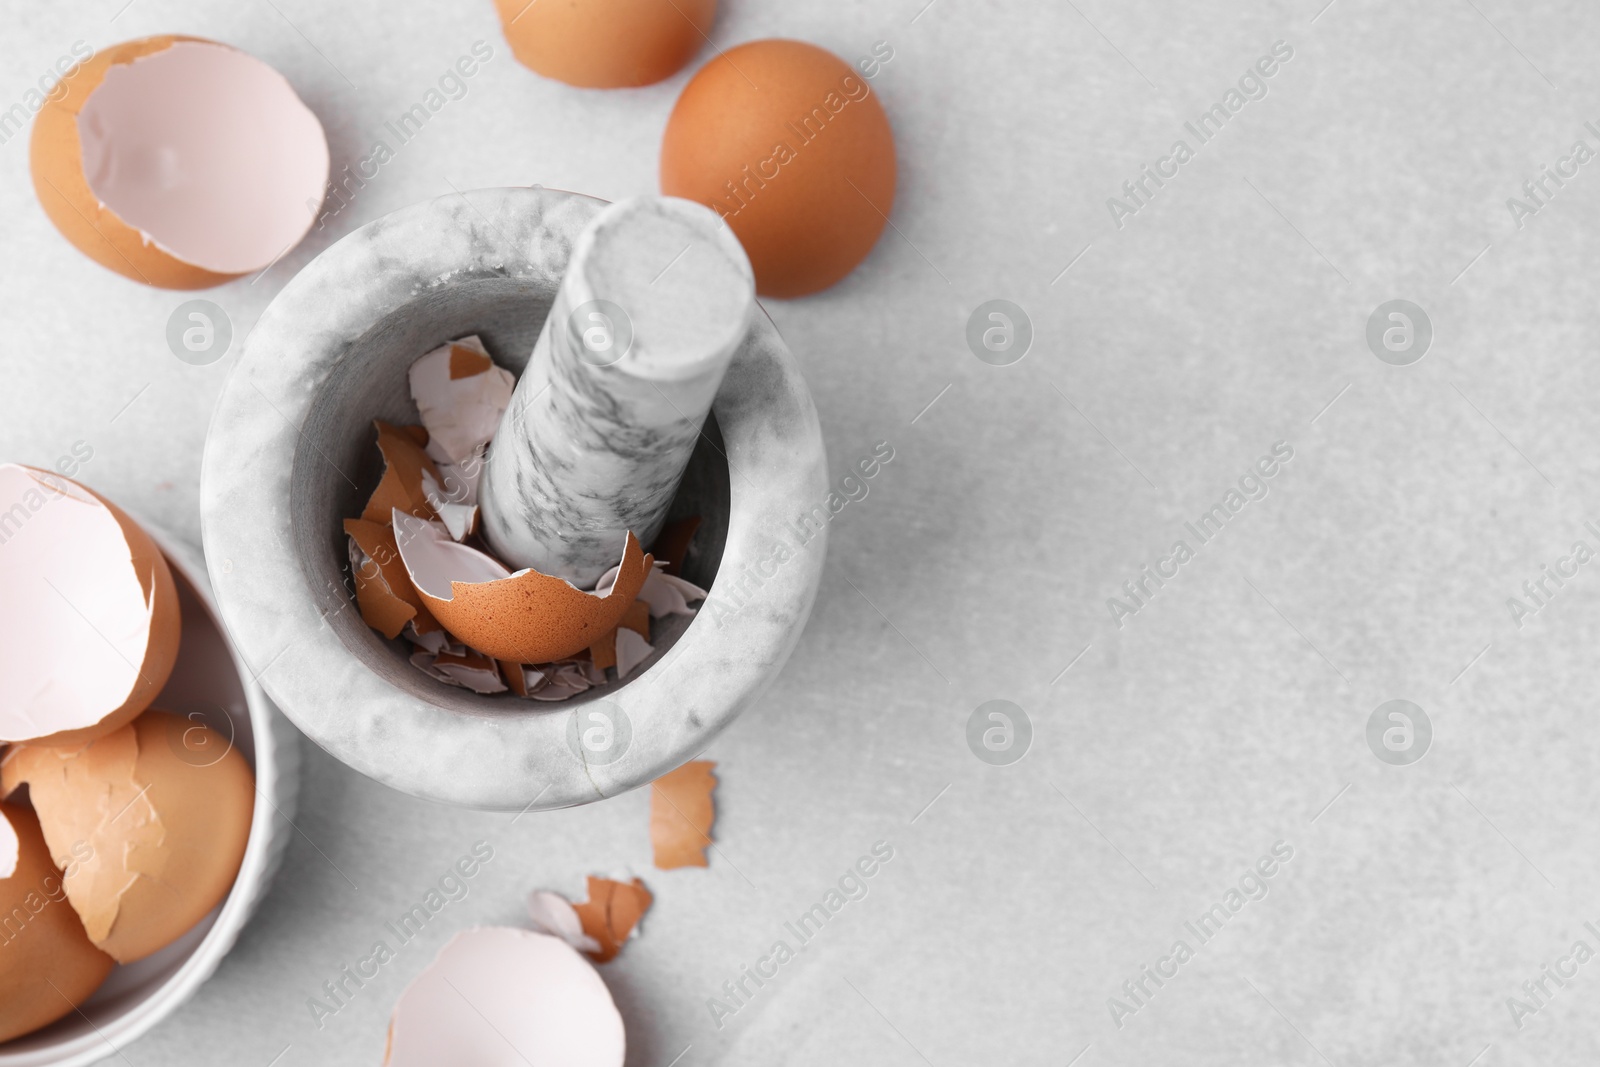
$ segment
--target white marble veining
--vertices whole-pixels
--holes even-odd
[[[614,204],[595,218],[578,240],[564,281],[489,451],[480,500],[486,537],[507,564],[538,569],[588,589],[620,557],[629,531],[649,546],[659,531],[733,353],[747,333],[755,304],[753,272],[742,247],[716,215],[701,205],[673,198],[647,197]]]
[[[730,470],[726,544],[708,605],[640,674],[597,695],[622,709],[631,723],[631,747],[605,766],[578,758],[566,742],[570,716],[585,704],[551,710],[445,689],[419,674],[359,620],[345,587],[339,521],[371,488],[363,467],[373,417],[409,419],[403,369],[417,355],[450,336],[482,329],[492,352],[515,369],[516,323],[549,309],[577,235],[604,203],[587,197],[541,189],[484,189],[421,203],[378,219],[341,240],[293,278],[262,316],[216,406],[203,464],[202,514],[209,567],[229,630],[274,700],[311,738],[348,765],[399,790],[443,802],[492,809],[551,808],[583,803],[641,785],[700,751],[764,690],[785,662],[807,619],[823,564],[824,537],[764,575],[792,517],[826,492],[825,460],[816,411],[795,362],[767,316],[759,313],[731,362],[713,407]],[[724,574],[743,585],[736,616],[723,608]]]

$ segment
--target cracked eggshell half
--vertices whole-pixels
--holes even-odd
[[[76,745],[120,728],[146,709],[165,684],[176,660],[181,630],[178,596],[169,566],[149,535],[117,507],[70,479],[23,465],[0,465],[0,601],[10,609],[0,615],[0,743],[25,741],[53,745]]]
[[[235,881],[245,850],[254,804],[254,777],[244,757],[218,734],[197,743],[193,732],[210,730],[184,717],[153,708],[122,729],[77,748],[18,745],[8,750],[0,764],[0,796],[8,796],[25,783],[47,843],[58,864],[71,867],[63,880],[66,896],[94,944],[122,964],[142,959],[178,939],[224,899]]]
[[[384,1067],[435,1067],[440,1064],[536,1063],[580,1067],[621,1067],[625,1052],[624,1024],[610,993],[594,967],[560,937],[510,927],[478,927],[459,932],[399,997],[391,1018]]]
[[[630,533],[626,539],[622,561],[612,581],[593,592],[581,591],[566,581],[528,568],[514,574],[488,554],[451,540],[442,525],[411,516],[396,508],[391,516],[400,554],[414,585],[431,614],[457,639],[493,658],[518,663],[546,663],[577,655],[618,626],[652,569],[652,557],[643,554],[637,539]]]
[[[164,35],[124,42],[103,50],[71,69],[34,120],[29,159],[36,193],[51,222],[78,249],[102,265],[133,280],[166,289],[201,289],[264,269],[304,238],[316,219],[328,180],[329,150],[321,124],[283,76],[263,62],[231,46],[195,37]]]
[[[0,804],[0,916],[6,917],[6,940],[0,948],[0,1043],[36,1030],[74,1011],[99,987],[113,967],[113,959],[91,944],[76,913],[63,899],[61,873],[53,862],[34,813],[17,805]]]

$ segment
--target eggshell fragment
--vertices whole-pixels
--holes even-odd
[[[588,900],[573,906],[585,934],[599,944],[599,951],[592,957],[598,962],[607,962],[617,955],[626,941],[636,935],[638,923],[653,902],[653,896],[638,877],[627,883],[589,875],[587,882]]]
[[[712,842],[710,834],[715,814],[712,793],[718,782],[713,772],[716,763],[710,761],[691,761],[657,779],[652,785],[650,827],[655,866],[661,870],[690,866],[707,867],[705,850]]]
[[[592,687],[588,679],[573,671],[559,669],[544,674],[542,683],[529,689],[528,696],[532,699],[544,702],[559,702],[580,694]]]
[[[72,1012],[98,988],[112,969],[115,961],[91,944],[77,915],[64,899],[61,879],[33,812],[19,806],[0,803],[0,920],[0,1043],[34,1031]]]
[[[689,603],[707,598],[706,591],[684,579],[672,575],[656,567],[641,586],[640,598],[647,603],[651,617],[661,617],[669,615],[694,615]]]
[[[440,628],[424,633],[419,632],[413,623],[408,623],[402,632],[402,636],[416,645],[432,654],[439,654],[454,645],[447,632]],[[464,646],[458,646],[453,650],[464,650]]]
[[[523,665],[503,660],[495,661],[507,687],[514,695],[521,697],[528,697],[530,688],[528,672]]]
[[[330,155],[320,123],[280,74],[256,58],[224,44],[193,37],[162,35],[122,43],[102,50],[67,73],[36,117],[29,150],[34,187],[48,217],[68,240],[95,261],[131,279],[172,290],[206,288],[266,268],[303,238],[315,221],[327,182]]]
[[[617,667],[619,679],[626,678],[634,668],[655,650],[648,642],[650,612],[647,602],[637,598],[626,610],[617,628],[597,641],[589,650],[590,663],[599,676],[594,684],[604,684],[604,669]],[[627,638],[621,637],[626,630]]]
[[[429,435],[426,452],[437,463],[463,464],[475,458],[492,438],[511,399],[516,384],[513,374],[495,365],[477,336],[473,335],[433,350],[412,363],[408,375],[410,390]]]
[[[564,1067],[621,1067],[626,1050],[622,1019],[609,992],[596,970],[562,939],[533,931],[502,927],[478,927],[458,933],[399,997],[391,1017],[385,1067],[439,1067],[446,1064],[546,1064]]]
[[[598,941],[584,933],[582,923],[571,902],[559,894],[544,890],[537,890],[529,894],[528,909],[533,926],[537,931],[558,937],[580,952],[593,957],[600,953],[601,947]]]
[[[616,659],[616,667],[619,679],[625,679],[654,652],[654,647],[632,629],[619,627],[615,635]]]
[[[73,863],[62,884],[91,941],[120,963],[142,959],[177,939],[216,906],[229,892],[245,852],[254,801],[254,778],[246,761],[224,738],[192,720],[154,708],[117,731],[78,747],[14,746],[0,765],[0,795],[8,796],[25,783],[52,855],[63,868]],[[197,751],[224,753],[202,764],[192,761]],[[196,729],[209,735],[196,744]]]
[[[652,547],[652,552],[658,562],[664,561],[666,574],[679,575],[693,538],[701,523],[700,515],[686,518],[669,521],[663,526]]]
[[[523,663],[545,663],[576,655],[617,625],[638,593],[653,565],[652,557],[643,555],[636,537],[627,535],[623,557],[611,585],[592,592],[582,591],[563,580],[528,569],[513,574],[487,554],[449,540],[442,527],[396,511],[391,514],[400,553],[425,606],[453,636],[491,657]]]
[[[0,613],[0,741],[34,741],[45,744],[74,744],[115,731],[141,713],[166,683],[176,659],[181,628],[177,591],[168,565],[150,537],[121,510],[79,484],[58,475],[14,464],[0,465],[0,603],[6,610]]]
[[[531,3],[527,0],[495,0],[504,33],[517,61],[540,74],[579,87],[609,88],[642,86],[663,80],[681,69],[707,40],[717,10],[716,0],[566,0]]]
[[[793,297],[819,291],[839,281],[867,257],[886,225],[896,194],[896,151],[887,115],[869,83],[842,59],[814,45],[794,40],[760,40],[733,47],[709,61],[687,84],[666,125],[660,159],[661,192],[705,203],[723,217],[746,249],[762,296]]]
[[[636,599],[628,608],[620,622],[620,626],[631,630],[642,638],[648,638],[650,630],[650,619],[648,603],[641,599]]]
[[[455,681],[433,665],[437,654],[420,650],[415,652],[409,657],[409,661],[414,667],[438,681],[450,685],[456,685]]]
[[[438,469],[423,447],[428,441],[427,431],[421,427],[397,427],[380,420],[374,420],[378,446],[385,463],[385,472],[362,513],[361,519],[385,525],[391,523],[391,511],[397,510],[425,519],[434,518],[434,511],[428,502],[423,477],[431,476],[439,483]]]
[[[362,519],[346,519],[344,529],[366,560],[355,572],[357,600],[364,622],[393,640],[408,622],[420,636],[440,631],[440,626],[423,604],[401,559],[392,527]]]
[[[602,636],[589,650],[591,660],[597,668],[604,669],[613,668],[617,665],[616,642],[616,629]]]
[[[460,654],[446,652],[435,656],[432,666],[452,682],[481,694],[492,694],[506,691],[508,687],[501,677],[495,662],[470,649]]]
[[[0,818],[0,879],[10,878],[16,872],[21,844],[15,828],[7,818]]]
[[[424,498],[439,520],[443,523],[453,540],[463,541],[477,529],[479,508],[475,504],[454,502],[433,475],[425,471],[422,475],[422,485]],[[440,477],[448,477],[446,465],[439,465]]]

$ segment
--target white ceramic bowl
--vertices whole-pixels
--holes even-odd
[[[115,969],[82,1008],[51,1026],[0,1045],[0,1067],[73,1067],[119,1058],[121,1050],[179,1007],[214,971],[254,912],[281,862],[291,831],[300,772],[299,736],[269,701],[227,639],[216,609],[203,560],[197,551],[147,523],[141,523],[166,555],[178,587],[182,616],[182,636],[178,658],[171,677],[153,706],[196,718],[223,733],[253,766],[258,791],[245,855],[233,887],[226,899],[183,937],[149,958]]]

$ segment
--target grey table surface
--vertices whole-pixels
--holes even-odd
[[[274,892],[216,976],[186,1007],[120,1055],[127,1064],[369,1064],[380,1060],[389,1006],[453,931],[477,923],[518,922],[529,888],[579,889],[586,873],[641,874],[658,896],[640,938],[602,972],[628,1019],[631,1064],[1479,1064],[1577,1064],[1600,1057],[1600,964],[1578,966],[1574,942],[1600,949],[1594,758],[1600,564],[1562,563],[1596,518],[1600,314],[1584,293],[1600,266],[1600,165],[1577,162],[1600,148],[1599,12],[1578,0],[1294,3],[916,0],[732,2],[716,23],[718,47],[767,35],[809,38],[852,60],[886,41],[895,55],[874,81],[895,125],[902,168],[892,228],[858,272],[826,294],[768,305],[815,391],[836,480],[884,440],[895,457],[834,520],[830,558],[808,632],[771,694],[712,746],[721,777],[716,849],[708,870],[652,870],[645,794],[515,820],[412,801],[311,752],[296,835]],[[176,30],[237,43],[284,71],[327,126],[336,168],[355,164],[477,39],[495,56],[328,224],[263,275],[212,291],[242,338],[284,280],[350,228],[413,201],[478,186],[540,183],[612,198],[655,191],[659,133],[686,74],[642,91],[580,92],[538,78],[510,58],[490,4],[99,1],[10,6],[0,44],[2,108],[72,47]],[[140,287],[95,266],[58,238],[33,200],[23,136],[0,145],[0,458],[47,465],[84,442],[86,482],[196,542],[199,462],[211,404],[237,355],[191,367],[166,348],[166,319],[185,296]],[[381,973],[320,1027],[307,1003],[481,839],[495,858]],[[709,1005],[880,840],[894,855],[777,976],[722,1019]],[[965,340],[969,316],[996,297],[1021,305],[1035,332],[1030,352],[1008,367],[980,362]],[[980,761],[966,742],[973,709],[996,698],[1020,705],[1033,727],[1025,758],[1002,767]],[[1379,760],[1367,739],[1373,710],[1400,697],[1422,707],[1434,731],[1425,759],[1403,766]],[[1435,335],[1420,362],[1383,362],[1365,340],[1370,315],[1400,297],[1423,308]],[[1293,53],[1204,144],[1187,130],[1281,40]],[[1280,442],[1294,455],[1203,544],[1187,531]],[[1194,554],[1130,616],[1107,605],[1182,539]],[[1128,213],[1107,204],[1182,138],[1194,155]],[[1171,978],[1125,992],[1180,941],[1193,950]],[[1548,166],[1572,174],[1531,201],[1521,187]],[[1229,921],[1204,941],[1188,927],[1220,901]],[[1275,846],[1293,856],[1259,882],[1248,874]],[[1546,564],[1577,573],[1529,597]]]

